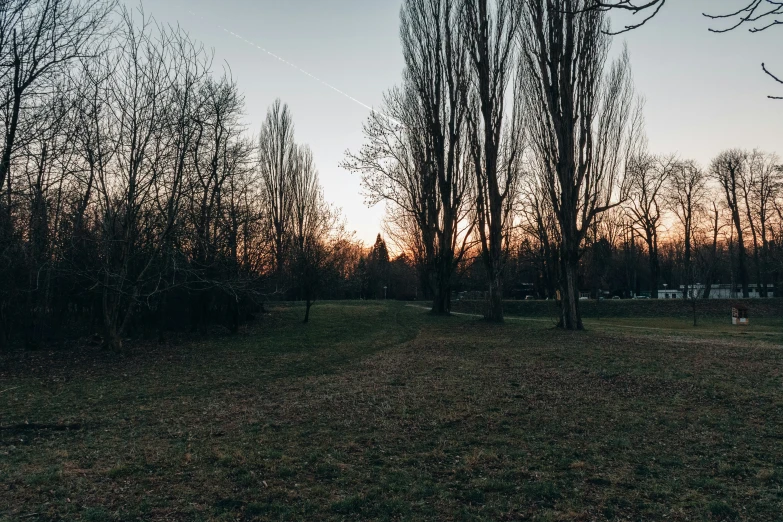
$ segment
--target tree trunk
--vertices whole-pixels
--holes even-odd
[[[713,239],[711,249],[711,255],[707,271],[704,292],[702,298],[707,299],[710,297],[712,282],[714,275],[715,267],[717,260],[717,249],[719,228],[719,216],[717,206],[714,202],[713,204],[714,212]]]
[[[13,101],[10,124],[7,129],[2,157],[0,159],[0,191],[10,171],[11,158],[20,117],[21,100],[22,92],[18,87],[21,63],[18,57],[14,61],[14,76]],[[9,185],[9,196],[10,194],[10,182]]]
[[[450,266],[452,262],[451,257],[446,254],[440,261],[436,278],[435,293],[433,300],[432,313],[438,315],[450,315],[451,281],[451,273]]]
[[[489,244],[485,255],[487,271],[489,282],[489,291],[488,308],[485,317],[488,321],[501,323],[504,319],[503,302],[503,247],[502,208],[503,202],[497,187],[497,166],[495,162],[487,161],[487,167],[489,172],[490,164],[495,174],[494,182],[488,175],[490,188],[489,201],[490,205]]]
[[[579,310],[578,271],[578,259],[573,259],[571,255],[563,258],[563,275],[561,281],[561,317],[559,327],[568,330],[583,330],[583,325]]]
[[[417,270],[422,293],[424,299],[429,300],[434,298],[435,293],[433,290],[433,280],[431,266],[425,263],[417,267]]]
[[[741,285],[743,298],[749,298],[748,280],[746,261],[746,251],[743,236],[743,232],[740,217],[735,198],[732,209],[732,220],[737,234],[738,260],[737,274]]]
[[[648,233],[647,238],[647,243],[649,255],[650,279],[651,277],[650,286],[651,299],[657,299],[658,297],[660,266],[658,256],[658,251],[657,236]]]
[[[450,289],[448,285],[438,285],[433,301],[431,312],[436,315],[450,315]]]
[[[756,280],[757,290],[760,297],[766,297],[765,287],[766,287],[764,273],[762,270],[761,263],[758,246],[754,243],[754,263],[756,271]]]
[[[742,237],[741,231],[738,231],[738,274],[742,290],[743,298],[749,298],[749,292],[747,271],[746,262],[746,251]]]
[[[503,304],[503,294],[502,275],[496,271],[494,275],[490,278],[489,289],[489,296],[487,306],[487,310],[485,314],[485,320],[492,322],[501,323],[504,321]]]
[[[651,255],[650,258],[651,284],[651,298],[656,299],[660,296],[658,294],[659,276],[659,266],[658,262],[657,255]]]
[[[104,330],[105,334],[104,343],[104,348],[108,349],[116,353],[121,353],[123,349],[122,341],[121,336],[117,330],[116,325],[110,323],[110,324],[105,325]]]
[[[695,295],[691,298],[692,306],[693,322],[693,326],[696,327],[697,325],[697,301]]]

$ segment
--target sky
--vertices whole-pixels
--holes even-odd
[[[340,168],[346,150],[357,152],[362,144],[362,125],[370,114],[365,106],[378,107],[384,92],[400,82],[403,65],[399,41],[399,11],[403,0],[143,0],[144,9],[160,23],[178,25],[215,54],[215,69],[228,68],[245,96],[247,125],[256,135],[269,105],[278,97],[290,107],[295,121],[297,142],[310,144],[327,199],[342,209],[350,230],[356,231],[356,237],[371,245],[381,228],[384,206],[366,207],[361,191],[359,176]],[[645,119],[650,152],[695,159],[707,167],[711,158],[726,148],[758,148],[783,154],[783,101],[768,100],[767,95],[782,95],[783,90],[761,71],[761,62],[783,74],[783,27],[751,35],[745,29],[721,35],[707,31],[722,24],[702,17],[703,12],[718,13],[736,10],[744,0],[669,0],[657,17],[640,29],[615,38],[613,49],[619,52],[624,40],[628,45],[637,91],[646,98]],[[233,36],[227,30],[257,44],[347,94],[352,100],[313,78]],[[138,0],[122,0],[128,7],[138,7]],[[615,26],[626,20],[617,18]]]

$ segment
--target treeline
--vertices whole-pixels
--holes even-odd
[[[241,91],[228,73],[214,70],[210,54],[178,28],[160,26],[141,10],[130,12],[110,0],[10,0],[0,5],[0,105],[4,135],[0,160],[0,344],[18,341],[34,346],[50,339],[99,332],[106,346],[119,350],[128,335],[165,336],[165,332],[218,324],[233,330],[271,299],[303,300],[307,320],[313,300],[321,298],[428,299],[435,313],[448,314],[455,291],[480,288],[487,295],[486,318],[503,320],[503,299],[532,291],[540,297],[561,297],[561,327],[580,328],[579,292],[655,293],[663,282],[671,286],[733,282],[748,296],[752,285],[781,284],[781,170],[777,156],[757,151],[726,150],[708,166],[649,152],[644,134],[643,103],[634,89],[627,50],[610,61],[611,29],[606,8],[588,0],[404,0],[399,22],[405,68],[400,85],[390,90],[364,127],[365,146],[345,157],[345,166],[361,175],[365,196],[388,207],[385,236],[367,249],[348,233],[339,212],[325,201],[311,150],[296,140],[292,112],[276,100],[255,138],[243,122],[245,106]]]
[[[325,202],[310,148],[295,141],[293,116],[279,100],[271,106],[257,138],[252,138],[243,122],[245,99],[228,73],[213,70],[210,54],[178,28],[161,26],[141,10],[131,12],[105,0],[11,0],[0,7],[0,99],[4,136],[0,174],[0,343],[21,342],[33,347],[47,340],[98,332],[108,348],[121,349],[123,337],[134,335],[164,336],[167,330],[196,329],[218,323],[232,330],[270,299],[303,299],[307,304],[306,321],[312,301],[319,297],[359,297],[364,289],[356,270],[365,250],[345,230],[339,211]]]
[[[647,291],[655,298],[660,284],[693,286],[715,282],[737,282],[746,297],[751,284],[778,284],[780,268],[781,202],[781,169],[777,156],[756,151],[726,151],[706,168],[674,156],[658,156],[649,151],[644,131],[643,99],[635,93],[627,49],[610,59],[613,30],[607,14],[613,9],[645,10],[640,7],[584,0],[405,0],[400,13],[400,35],[405,66],[401,84],[386,93],[382,107],[365,123],[365,146],[346,156],[345,166],[360,174],[369,201],[387,203],[387,237],[415,263],[423,295],[433,300],[432,312],[448,314],[454,290],[482,288],[487,297],[485,317],[496,322],[503,319],[503,298],[530,291],[541,297],[560,298],[560,327],[581,330],[580,294],[607,291],[627,296]]]
[[[580,289],[594,297],[603,292],[625,297],[644,294],[656,298],[665,283],[672,290],[684,287],[686,297],[709,298],[713,284],[728,284],[739,297],[749,297],[751,287],[762,297],[767,297],[769,285],[779,297],[783,264],[783,172],[779,158],[774,154],[736,149],[720,153],[706,169],[694,161],[668,156],[641,155],[627,168],[622,202],[597,218],[586,235],[580,267]],[[534,294],[542,297],[554,297],[557,289],[558,269],[557,228],[550,209],[543,213],[536,192],[530,192],[523,198],[521,223],[525,238],[515,249],[514,267],[521,279],[535,285]]]

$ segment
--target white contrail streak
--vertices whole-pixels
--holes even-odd
[[[223,27],[219,24],[216,24],[218,28],[251,46],[256,48],[283,63],[297,70],[357,104],[365,108],[371,112],[379,115],[385,118],[392,123],[396,125],[402,126],[401,122],[390,116],[373,108],[334,86],[292,63],[288,61],[276,54],[230,30]],[[187,11],[193,16],[197,16],[204,21],[203,16],[197,15],[191,11]]]

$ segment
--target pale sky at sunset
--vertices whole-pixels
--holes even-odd
[[[368,115],[368,110],[324,85],[221,30],[219,25],[251,40],[368,105],[377,107],[385,90],[399,83],[403,66],[398,35],[398,17],[401,0],[145,0],[144,9],[162,23],[180,24],[193,38],[214,49],[216,68],[228,65],[246,99],[247,122],[252,133],[257,134],[267,108],[277,96],[291,108],[294,117],[297,141],[311,145],[328,200],[341,207],[350,227],[364,242],[372,242],[381,227],[383,207],[368,208],[363,204],[358,177],[338,167],[347,148],[356,152],[362,143],[361,127]],[[646,129],[652,153],[678,153],[682,157],[693,158],[705,165],[721,150],[729,147],[758,148],[783,153],[783,102],[766,99],[767,94],[783,95],[783,90],[761,72],[761,62],[783,74],[783,27],[752,35],[743,30],[717,36],[706,29],[720,25],[701,16],[702,11],[717,13],[736,9],[744,0],[669,0],[658,17],[641,29],[616,38],[614,49],[620,49],[623,38],[628,43],[637,90],[646,97]],[[136,0],[123,0],[130,7],[139,6]]]

